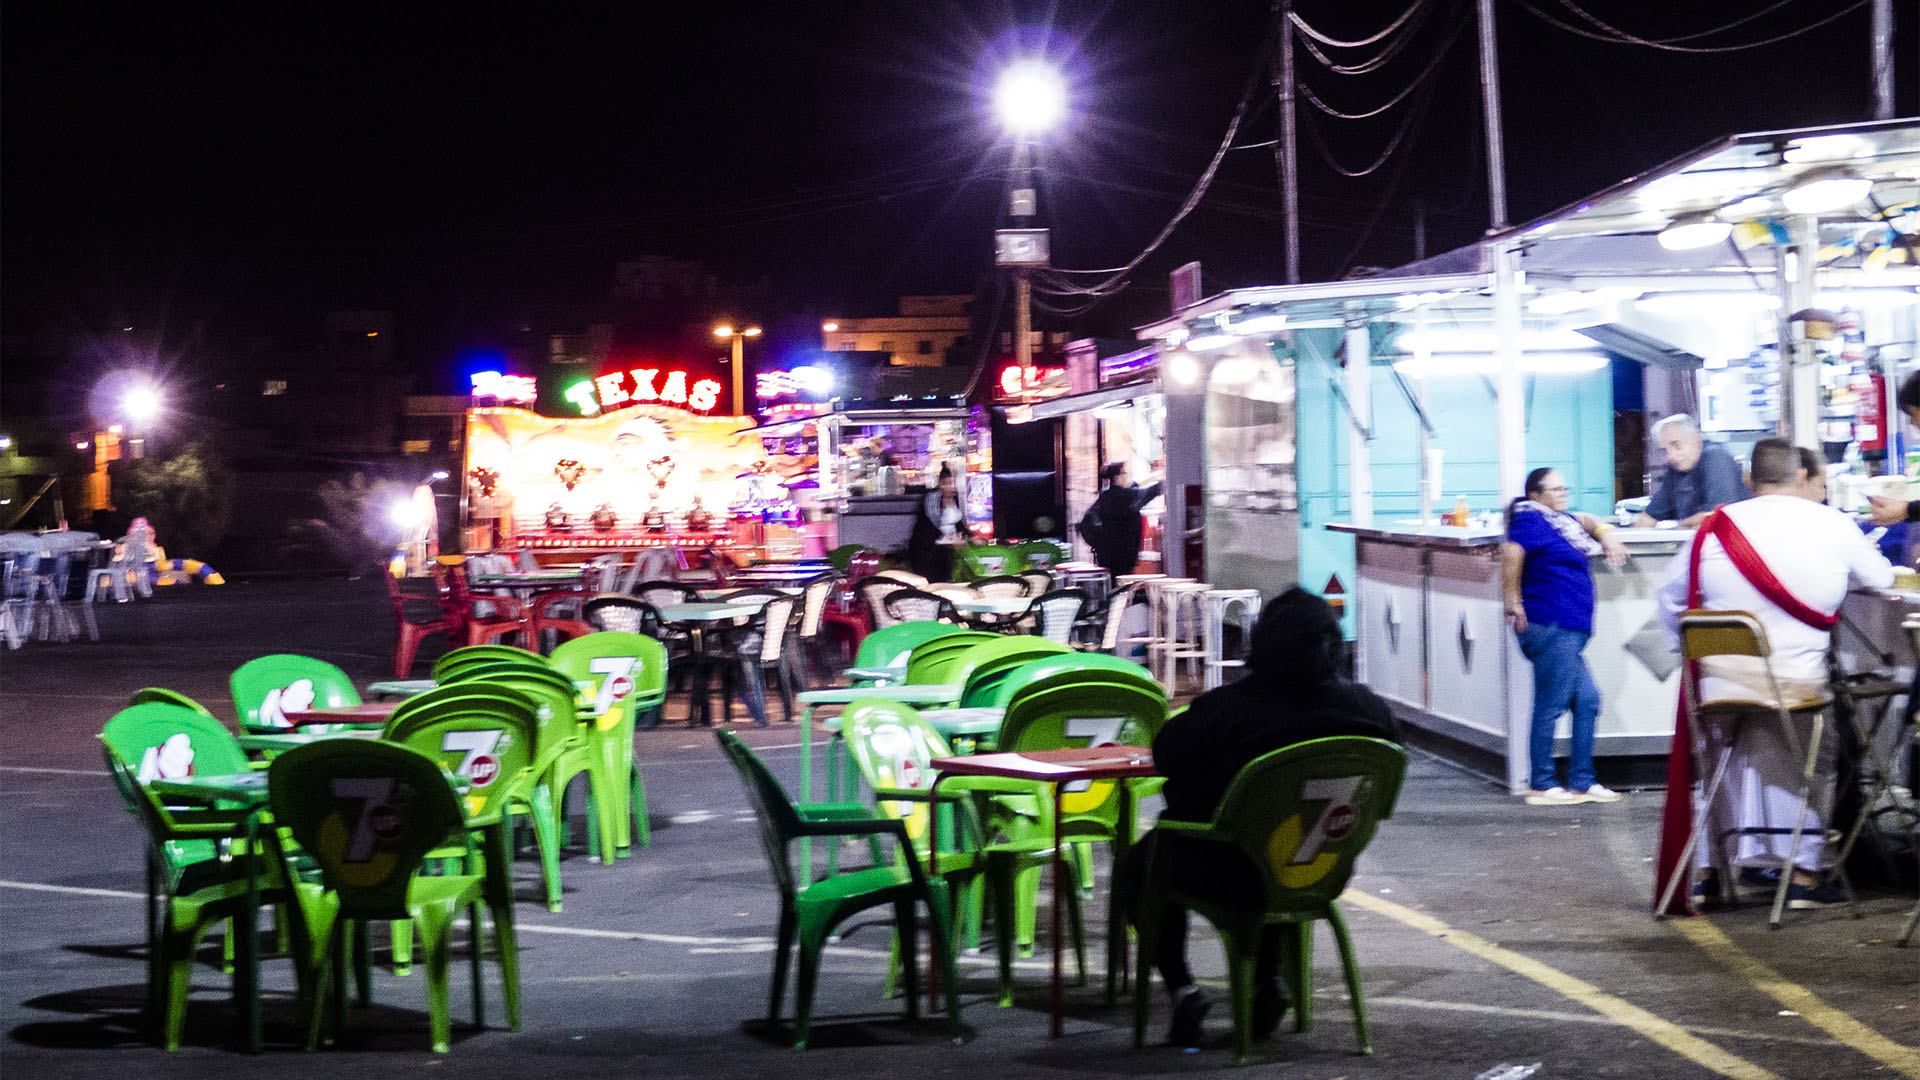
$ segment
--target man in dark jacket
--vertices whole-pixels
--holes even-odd
[[[1098,522],[1098,539],[1089,541],[1094,548],[1096,562],[1115,576],[1133,573],[1142,544],[1142,508],[1160,495],[1163,485],[1158,481],[1144,488],[1133,485],[1125,462],[1114,462],[1101,467],[1101,477],[1106,485],[1096,499],[1092,512]]]
[[[1338,672],[1342,638],[1337,617],[1325,600],[1296,586],[1266,605],[1252,633],[1244,680],[1199,695],[1184,713],[1169,721],[1153,743],[1155,767],[1165,779],[1166,819],[1210,822],[1222,797],[1244,765],[1274,750],[1317,738],[1353,735],[1400,741],[1400,726],[1384,702],[1367,688],[1342,678]],[[1170,908],[1162,922],[1155,962],[1175,1006],[1168,1040],[1175,1045],[1196,1045],[1210,1000],[1193,982],[1185,956],[1188,912]],[[1258,889],[1258,883],[1237,880],[1231,871],[1195,848],[1168,843],[1161,850],[1182,890],[1230,902]],[[1280,935],[1272,927],[1262,936],[1256,961],[1255,1035],[1262,1038],[1274,1031],[1288,1004],[1278,977]],[[1132,848],[1123,875],[1131,885],[1143,876],[1145,843]]]

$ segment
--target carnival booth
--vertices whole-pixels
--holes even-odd
[[[467,552],[518,549],[546,552],[602,553],[655,547],[718,548],[745,557],[790,544],[791,510],[759,440],[737,436],[752,418],[710,414],[722,398],[719,380],[648,368],[617,372],[577,384],[587,389],[569,397],[585,415],[555,418],[521,405],[475,405],[467,414],[464,519]]]
[[[1740,459],[1757,438],[1778,433],[1827,452],[1835,504],[1854,509],[1868,490],[1901,491],[1906,458],[1888,395],[1914,366],[1920,331],[1920,275],[1913,249],[1920,195],[1920,123],[1909,120],[1731,137],[1555,213],[1454,252],[1368,280],[1238,290],[1191,305],[1140,333],[1168,350],[1162,366],[1206,401],[1205,576],[1217,586],[1276,590],[1298,583],[1346,604],[1358,675],[1408,718],[1524,791],[1531,673],[1502,617],[1499,510],[1532,467],[1552,466],[1568,477],[1573,509],[1630,518],[1663,463],[1646,445],[1651,420],[1685,411]],[[1620,572],[1595,563],[1599,608],[1587,655],[1605,692],[1596,752],[1627,757],[1663,756],[1670,741],[1677,677],[1652,628],[1653,590],[1692,535],[1681,529],[1621,529],[1632,555]],[[1868,650],[1907,656],[1905,643],[1886,639]],[[1853,608],[1905,601],[1875,595],[1849,602]]]

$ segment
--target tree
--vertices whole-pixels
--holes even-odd
[[[208,443],[196,440],[170,455],[118,461],[112,472],[112,498],[118,510],[127,518],[145,516],[153,524],[156,537],[172,557],[203,557],[210,554],[225,536],[230,522],[233,490],[233,475]]]
[[[393,553],[400,538],[400,529],[391,522],[391,507],[412,497],[412,486],[387,479],[369,481],[364,473],[355,472],[346,483],[329,479],[316,492],[323,516],[293,523],[290,533],[293,548],[326,553],[343,563],[353,578],[382,567]]]

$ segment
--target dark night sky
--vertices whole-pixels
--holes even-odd
[[[998,59],[1039,43],[1068,67],[1076,115],[1047,149],[1046,196],[1058,265],[1093,268],[1123,264],[1160,229],[1213,152],[1262,41],[1269,0],[1106,0],[523,5],[520,9],[425,4],[342,5],[86,4],[17,0],[0,9],[0,311],[10,332],[162,319],[169,328],[310,329],[329,308],[396,308],[410,359],[425,366],[458,345],[464,321],[514,300],[606,292],[614,261],[647,253],[705,260],[730,281],[770,280],[786,304],[879,314],[901,293],[971,290],[984,270],[1008,153],[986,120],[983,88]],[[1517,0],[1499,0],[1513,218],[1523,221],[1728,132],[1865,119],[1870,109],[1865,5],[1820,30],[1761,50],[1702,56],[1596,43],[1548,27]],[[1303,130],[1305,266],[1309,278],[1413,257],[1413,196],[1427,204],[1430,251],[1468,242],[1486,226],[1474,33],[1469,23],[1440,62],[1434,83],[1375,121],[1334,121],[1302,107],[1334,153],[1353,165],[1372,159],[1412,108],[1422,109],[1399,159],[1364,181],[1336,177]],[[1137,277],[1140,287],[1070,328],[1110,334],[1164,311],[1165,271],[1193,258],[1206,264],[1208,291],[1282,279],[1276,170],[1269,149],[1234,150],[1206,202]],[[1407,84],[1472,8],[1471,0],[1426,0],[1430,10],[1407,52],[1372,75],[1339,78],[1300,54],[1302,79],[1338,108],[1371,108]],[[1637,0],[1582,0],[1594,15],[1644,35],[1675,36],[1766,8],[1773,0],[1684,5]],[[1297,0],[1304,18],[1337,36],[1371,34],[1405,7],[1404,0]],[[1796,0],[1714,41],[1747,41],[1796,28],[1843,7],[1842,0]],[[1914,7],[1901,3],[1899,112],[1914,111]],[[1256,144],[1275,136],[1272,95],[1263,93],[1237,140]],[[1572,23],[1564,0],[1525,0]]]

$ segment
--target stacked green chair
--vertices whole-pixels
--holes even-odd
[[[1150,746],[1167,718],[1165,693],[1159,688],[1105,680],[1096,672],[1066,672],[1016,689],[1009,700],[995,747],[1004,752],[1112,745]],[[1101,780],[1081,785],[1068,785],[1060,797],[1059,841],[1080,847],[1083,856],[1079,861],[1082,887],[1091,887],[1091,861],[1084,857],[1087,846],[1101,841],[1111,845],[1116,863],[1132,840],[1136,822],[1123,810],[1130,806],[1135,817],[1140,786],[1121,787],[1125,781]],[[1124,939],[1123,921],[1118,905],[1109,904],[1108,990],[1112,997]],[[989,828],[1007,827],[993,822]]]
[[[965,651],[947,672],[947,679],[963,686],[960,707],[977,707],[991,705],[997,699],[1000,686],[1016,671],[1035,660],[1071,655],[1071,647],[1043,638],[1024,635],[994,635],[992,640],[980,643]]]
[[[440,657],[434,665],[431,674],[436,681],[445,682],[448,674],[466,666],[505,661],[510,662],[546,663],[538,653],[514,646],[497,643],[483,643],[451,649]]]
[[[1012,960],[1016,941],[1030,953],[1034,929],[1033,890],[1026,890],[1026,908],[1017,910],[1015,878],[1040,871],[1050,857],[1049,807],[1041,807],[1037,827],[989,840],[980,825],[979,805],[1011,801],[1022,804],[1031,817],[1036,804],[1030,783],[986,777],[954,777],[942,786],[947,805],[932,807],[931,792],[936,777],[931,761],[953,755],[946,741],[912,707],[872,698],[851,704],[842,717],[842,730],[862,776],[873,791],[877,811],[904,823],[912,855],[938,874],[961,899],[955,915],[969,942],[977,942],[980,910],[978,899],[984,880],[993,884],[1001,1006],[1012,1004]],[[1077,894],[1071,907],[1076,956],[1084,977],[1084,947]],[[940,813],[938,858],[933,858],[931,820]]]
[[[167,806],[146,787],[149,780],[194,774],[211,775],[246,772],[250,765],[234,736],[214,718],[186,707],[162,702],[134,704],[110,718],[99,736],[107,768],[126,805],[141,821],[147,836],[147,1008],[166,1050],[178,1050],[195,955],[208,929],[223,921],[229,925],[228,953],[240,953],[233,970],[246,1013],[250,1048],[260,1049],[259,996],[259,954],[255,915],[260,903],[285,904],[291,893],[277,860],[263,859],[257,834],[257,815],[247,809]]]
[[[538,708],[538,728],[531,781],[522,792],[514,792],[509,804],[509,813],[523,813],[531,820],[542,865],[542,874],[549,911],[562,911],[562,889],[558,863],[560,844],[558,798],[552,779],[557,775],[573,776],[590,759],[577,717],[577,694],[571,681],[541,659],[533,662],[510,660],[460,667],[448,674],[448,687],[480,682],[506,686],[529,696]]]
[[[428,854],[426,859],[456,861],[474,870],[477,838],[478,868],[486,878],[485,898],[496,926],[513,924],[512,854],[506,809],[517,799],[525,799],[534,779],[532,768],[538,736],[538,709],[534,701],[516,690],[480,681],[441,687],[410,700],[383,731],[383,739],[424,753],[467,786],[462,800],[471,836],[454,838]],[[502,953],[501,960],[509,1027],[519,1029],[519,993],[517,958]],[[392,925],[396,971],[404,975],[411,962],[411,921],[402,920]],[[473,934],[478,948],[479,936],[477,923]]]
[[[282,712],[311,708],[329,708],[361,704],[361,698],[349,677],[338,667],[325,661],[296,654],[275,654],[255,658],[238,667],[230,677],[230,688],[240,723],[243,747],[249,735],[285,733],[289,727]]]
[[[269,795],[276,824],[290,833],[319,868],[325,894],[301,906],[316,947],[310,971],[308,1049],[317,1048],[324,1030],[336,1029],[344,1014],[343,988],[350,923],[408,918],[417,929],[426,953],[426,976],[433,1051],[445,1054],[450,1048],[448,989],[453,923],[463,907],[477,929],[488,896],[484,874],[425,875],[419,872],[427,855],[468,831],[466,818],[448,775],[434,759],[412,748],[381,741],[340,739],[315,742],[280,754],[269,769]],[[517,943],[511,920],[493,925],[508,987],[514,987]],[[484,1023],[480,937],[476,932],[470,960],[476,1026]]]
[[[975,630],[961,630],[956,628],[955,632],[917,644],[910,651],[907,663],[906,682],[914,685],[947,684],[955,682],[950,673],[964,654],[974,647],[998,639],[1001,635]]]
[[[184,694],[163,687],[143,687],[130,694],[129,705],[152,703],[175,705],[187,708],[209,717],[213,716],[210,710],[196,700]]]
[[[1016,692],[1025,687],[1072,673],[1070,681],[1103,680],[1133,684],[1149,690],[1159,690],[1164,697],[1164,688],[1144,666],[1130,660],[1105,654],[1072,652],[1033,660],[1021,666],[998,684],[992,704],[1004,708]]]
[[[963,628],[944,623],[916,621],[896,624],[873,631],[862,639],[854,657],[855,670],[871,670],[906,664],[913,648],[926,642],[966,632]],[[868,684],[876,681],[875,677],[856,677],[855,683]]]
[[[609,798],[598,800],[590,821],[590,852],[603,852],[607,861],[629,855],[633,846],[648,847],[650,839],[644,784],[634,753],[635,726],[639,713],[657,707],[665,700],[668,677],[667,652],[660,641],[638,634],[603,631],[564,641],[549,658],[554,668],[577,682],[589,682],[580,710],[596,776],[589,779],[592,790],[608,792]]]
[[[1227,954],[1237,1063],[1250,1061],[1255,954],[1263,928],[1278,925],[1290,928],[1282,964],[1300,1032],[1310,1030],[1312,1019],[1311,923],[1326,920],[1339,947],[1360,1053],[1371,1053],[1361,982],[1351,942],[1337,899],[1352,875],[1357,857],[1375,835],[1379,822],[1391,816],[1405,772],[1405,752],[1385,740],[1348,736],[1312,740],[1269,753],[1244,766],[1224,796],[1209,824],[1162,820],[1151,836],[1137,914],[1139,978],[1134,989],[1134,1036],[1136,1048],[1143,1044],[1151,981],[1147,966],[1156,949],[1160,914],[1167,905],[1183,906],[1207,919],[1217,930]],[[1206,843],[1208,858],[1242,872],[1257,890],[1239,905],[1182,894],[1164,855],[1176,844]]]
[[[798,883],[793,873],[791,847],[798,838],[863,836],[874,842],[888,836],[905,849],[911,842],[902,820],[875,818],[863,804],[794,804],[766,765],[732,731],[716,731],[718,742],[740,776],[756,812],[769,867],[781,899],[776,959],[771,989],[768,1024],[778,1027],[791,958],[796,945],[799,956],[793,1046],[803,1050],[808,1038],[821,951],[835,927],[859,912],[888,904],[894,907],[900,952],[906,962],[905,990],[908,1019],[918,1019],[915,904],[926,904],[930,933],[942,971],[951,1037],[958,1043],[962,1035],[952,939],[950,905],[945,883],[926,877],[918,859],[908,858],[886,863],[876,854],[874,867],[843,871],[816,882]]]

